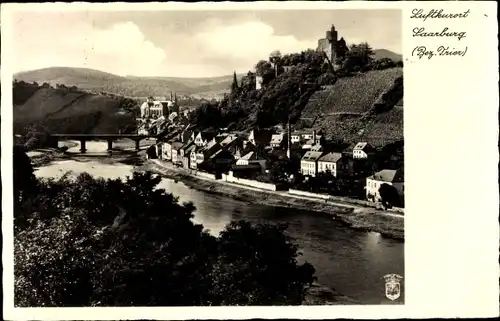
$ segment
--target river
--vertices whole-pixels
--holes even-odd
[[[349,228],[327,215],[287,208],[265,206],[254,203],[248,203],[192,189],[180,182],[177,183],[169,179],[163,179],[159,186],[177,196],[181,202],[192,201],[196,207],[194,222],[202,224],[216,236],[230,220],[244,219],[254,223],[289,223],[288,233],[296,239],[302,254],[300,261],[307,261],[314,265],[318,282],[334,289],[364,304],[387,304],[392,303],[385,296],[384,275],[394,273],[404,276],[404,242],[383,237],[378,233],[361,231]],[[96,177],[113,178],[122,178],[133,173],[133,166],[118,163],[105,164],[95,160],[75,160],[56,161],[37,169],[35,173],[38,177],[59,177],[69,171],[75,174],[86,172]],[[105,153],[107,146],[105,142],[86,142],[89,153]],[[404,286],[403,279],[401,297],[396,303],[404,302]],[[79,146],[71,148],[78,152]]]

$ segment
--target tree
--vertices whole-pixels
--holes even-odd
[[[298,249],[286,234],[285,226],[257,225],[241,222],[230,224],[219,238],[213,237],[199,225],[192,222],[194,207],[192,203],[179,204],[177,198],[158,187],[161,178],[148,172],[136,173],[124,180],[95,179],[86,173],[72,179],[67,175],[59,180],[41,180],[39,193],[22,207],[28,223],[15,230],[15,300],[17,306],[180,306],[233,304],[300,304],[304,297],[304,292],[314,279],[314,268],[309,264],[298,265],[297,261]]]
[[[231,87],[231,93],[233,94],[237,94],[239,90],[238,80],[237,79],[236,72],[234,71],[233,77],[233,81]]]
[[[399,195],[395,187],[391,185],[384,183],[379,187],[379,194],[381,198],[382,203],[384,207],[388,208],[399,205]]]
[[[273,68],[271,64],[267,61],[263,60],[260,60],[255,66],[256,73],[257,75],[262,77],[263,76],[268,72],[271,71],[272,73]]]
[[[249,222],[239,221],[230,223],[221,234],[218,248],[219,252],[218,259],[213,270],[214,286],[212,290],[213,296],[219,299],[218,304],[227,305],[286,305],[301,304],[305,291],[315,280],[313,266],[307,263],[301,265],[297,264],[297,247],[285,233],[286,225],[260,225],[252,226]]]
[[[374,56],[373,50],[368,43],[365,42],[357,45],[353,44],[348,52],[342,68],[350,72],[353,71],[360,71],[368,68],[373,61],[373,54]]]
[[[25,151],[23,146],[14,145],[13,152],[13,177],[14,199],[14,203],[20,203],[26,197],[36,192],[37,184],[38,183],[34,174],[34,170],[32,165],[31,160],[27,155]]]

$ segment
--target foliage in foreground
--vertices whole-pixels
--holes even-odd
[[[15,299],[17,306],[129,306],[160,305],[164,306],[195,305],[256,305],[301,304],[305,291],[314,281],[314,268],[308,262],[299,266],[297,248],[285,232],[286,226],[260,225],[255,226],[243,221],[229,223],[218,238],[212,236],[199,225],[191,221],[195,208],[191,203],[179,204],[176,197],[157,187],[161,179],[149,173],[135,173],[125,181],[96,179],[85,173],[74,179],[65,176],[59,180],[34,180],[29,164],[14,161],[15,166],[25,165],[14,172],[17,191],[15,201]]]

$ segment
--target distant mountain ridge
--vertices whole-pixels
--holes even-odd
[[[63,84],[67,86],[75,86],[80,89],[98,92],[102,91],[130,97],[145,97],[150,95],[157,96],[169,96],[171,91],[182,95],[203,94],[207,96],[221,94],[228,90],[232,81],[233,75],[205,78],[156,77],[121,76],[97,70],[85,68],[61,67],[51,67],[30,71],[21,72],[14,75],[14,78],[20,81],[42,83],[46,82],[53,86],[57,84]]]
[[[374,54],[373,58],[376,60],[384,58],[388,58],[396,62],[401,61],[403,60],[403,56],[400,54],[384,49],[377,49],[373,50]]]
[[[229,91],[233,78],[232,74],[224,76],[196,78],[182,77],[161,77],[118,76],[114,74],[97,70],[86,68],[64,67],[51,67],[35,70],[16,73],[13,77],[19,81],[43,83],[46,82],[53,86],[57,84],[63,84],[67,86],[75,86],[80,89],[98,92],[108,92],[128,97],[169,96],[171,92],[176,92],[177,94],[194,96],[200,98],[218,98]],[[376,49],[374,52],[374,59],[389,58],[395,61],[402,61],[402,55],[383,49]],[[239,81],[244,74],[237,74]]]

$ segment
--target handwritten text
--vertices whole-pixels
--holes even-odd
[[[412,52],[412,56],[417,56],[419,59],[426,58],[430,59],[436,56],[465,56],[468,48],[466,47],[462,49],[458,49],[453,47],[447,46],[439,46],[434,50],[429,49],[425,46],[416,46]]]

